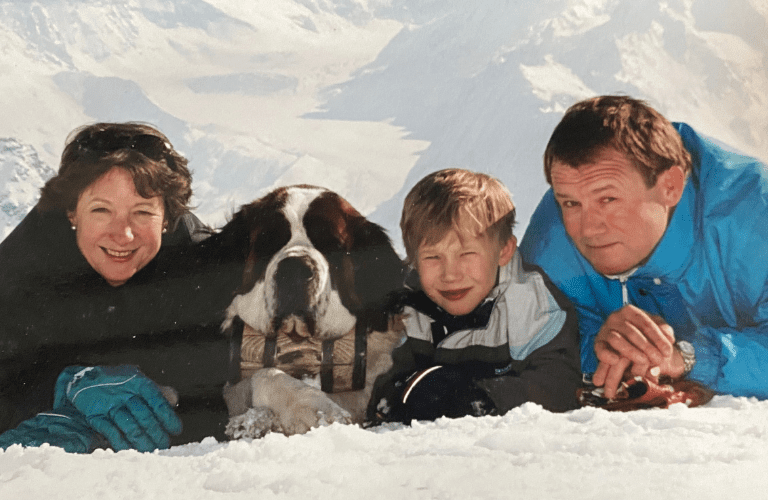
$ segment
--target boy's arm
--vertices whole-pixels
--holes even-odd
[[[559,333],[548,343],[532,352],[528,357],[520,361],[513,361],[511,369],[502,376],[480,379],[476,383],[487,392],[501,414],[526,402],[534,402],[551,411],[565,411],[577,408],[576,389],[581,386],[581,374],[579,358],[579,344],[577,316],[574,309],[566,307],[566,319]]]

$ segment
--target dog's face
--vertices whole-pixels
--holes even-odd
[[[377,225],[367,220],[339,195],[322,188],[302,185],[277,189],[266,196],[242,208],[228,225],[244,227],[250,238],[242,285],[227,313],[229,319],[238,316],[254,330],[274,335],[279,333],[298,340],[311,337],[320,340],[334,339],[349,333],[358,321],[364,321],[366,329],[383,331],[387,326],[388,313],[386,307],[389,294],[402,286],[403,266],[384,231]]]

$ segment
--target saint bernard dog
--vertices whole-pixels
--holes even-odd
[[[335,422],[363,423],[375,378],[391,367],[391,351],[402,341],[403,333],[398,324],[392,297],[403,286],[404,266],[383,229],[365,218],[338,194],[321,187],[298,185],[278,189],[242,208],[221,231],[247,232],[248,245],[241,286],[227,310],[223,328],[232,338],[234,364],[239,364],[239,382],[226,384],[224,395],[230,418],[226,431],[229,438],[259,437],[269,432],[281,432],[287,435],[303,433],[314,427]]]

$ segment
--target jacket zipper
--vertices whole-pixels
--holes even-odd
[[[626,272],[618,275],[605,275],[609,279],[618,279],[621,285],[622,289],[622,306],[625,306],[629,304],[627,282],[630,276],[635,273],[638,268],[638,266]]]

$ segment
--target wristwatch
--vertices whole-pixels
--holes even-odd
[[[691,343],[684,340],[680,340],[675,343],[676,347],[680,353],[682,358],[684,362],[684,371],[682,377],[686,376],[690,373],[694,366],[696,361],[695,352],[695,348]]]

